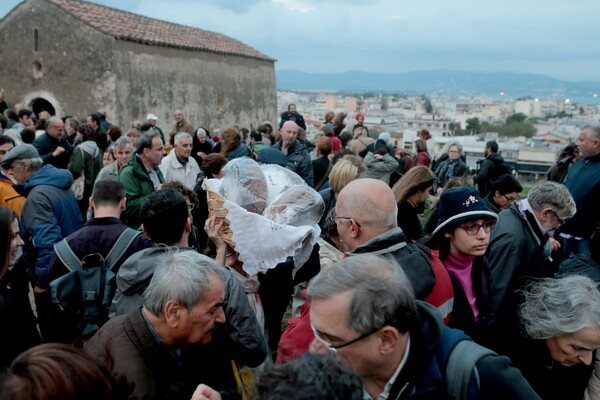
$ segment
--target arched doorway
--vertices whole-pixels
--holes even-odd
[[[37,115],[41,114],[39,113],[43,111],[49,112],[48,113],[53,116],[56,115],[56,111],[54,106],[47,100],[43,98],[39,97],[34,99],[33,99],[30,104],[32,111]]]

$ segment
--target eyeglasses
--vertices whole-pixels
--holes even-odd
[[[337,216],[333,215],[332,217],[335,223],[336,222],[337,224],[337,219],[343,219],[347,220],[354,221],[355,224],[360,228],[361,228],[361,224],[356,221],[356,220],[351,217]]]
[[[194,206],[194,204],[190,203],[188,205],[187,203],[188,210],[191,210],[189,211],[193,210]]]
[[[377,328],[354,339],[345,343],[338,345],[333,345],[321,337],[319,333],[312,324],[312,321],[310,324],[312,330],[315,337],[328,351],[337,352],[337,350],[351,345],[366,338],[380,330],[382,328]]]
[[[164,151],[164,147],[160,146],[162,147],[156,148],[152,148],[152,150],[157,151],[162,153]]]
[[[473,236],[476,235],[483,227],[483,229],[485,233],[489,233],[496,224],[496,221],[488,221],[481,224],[472,223],[461,225],[460,226],[461,228],[465,230],[465,231],[469,236]]]
[[[563,224],[568,220],[568,218],[564,218],[564,219],[558,216],[556,212],[553,210],[551,210],[551,213],[555,216],[561,226]]]
[[[506,200],[508,203],[509,204],[511,204],[518,200],[519,198],[518,196],[513,198],[509,197],[505,195],[502,195]]]

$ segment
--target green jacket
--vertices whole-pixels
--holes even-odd
[[[125,187],[126,201],[126,205],[125,214],[127,219],[127,223],[132,229],[137,229],[141,226],[140,211],[141,205],[146,196],[154,191],[154,185],[141,161],[135,153],[128,164],[122,167],[119,173],[119,179]],[[161,183],[164,183],[164,178],[159,168],[153,167]]]

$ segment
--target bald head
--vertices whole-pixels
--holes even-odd
[[[283,144],[287,146],[293,144],[296,139],[298,132],[299,126],[295,122],[291,121],[287,121],[282,125],[281,132],[281,136]]]
[[[336,205],[336,215],[340,217],[350,217],[360,224],[360,231],[350,237],[342,238],[348,250],[352,250],[367,241],[396,227],[397,225],[397,206],[393,192],[387,184],[380,180],[367,178],[355,180],[346,185],[339,194]]]

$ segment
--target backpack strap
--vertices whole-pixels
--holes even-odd
[[[65,267],[71,271],[82,270],[82,262],[75,254],[72,250],[67,241],[67,238],[65,238],[54,245],[54,250],[58,257]]]
[[[124,230],[115,243],[108,254],[106,258],[106,265],[108,269],[112,270],[114,266],[128,249],[131,244],[142,232],[138,230],[134,230],[128,227]]]
[[[489,355],[498,355],[494,352],[468,339],[458,342],[451,352],[446,365],[446,381],[447,393],[457,400],[468,400],[469,385],[472,375],[475,376],[477,388],[480,384],[479,377],[476,366],[476,363],[482,358]]]

